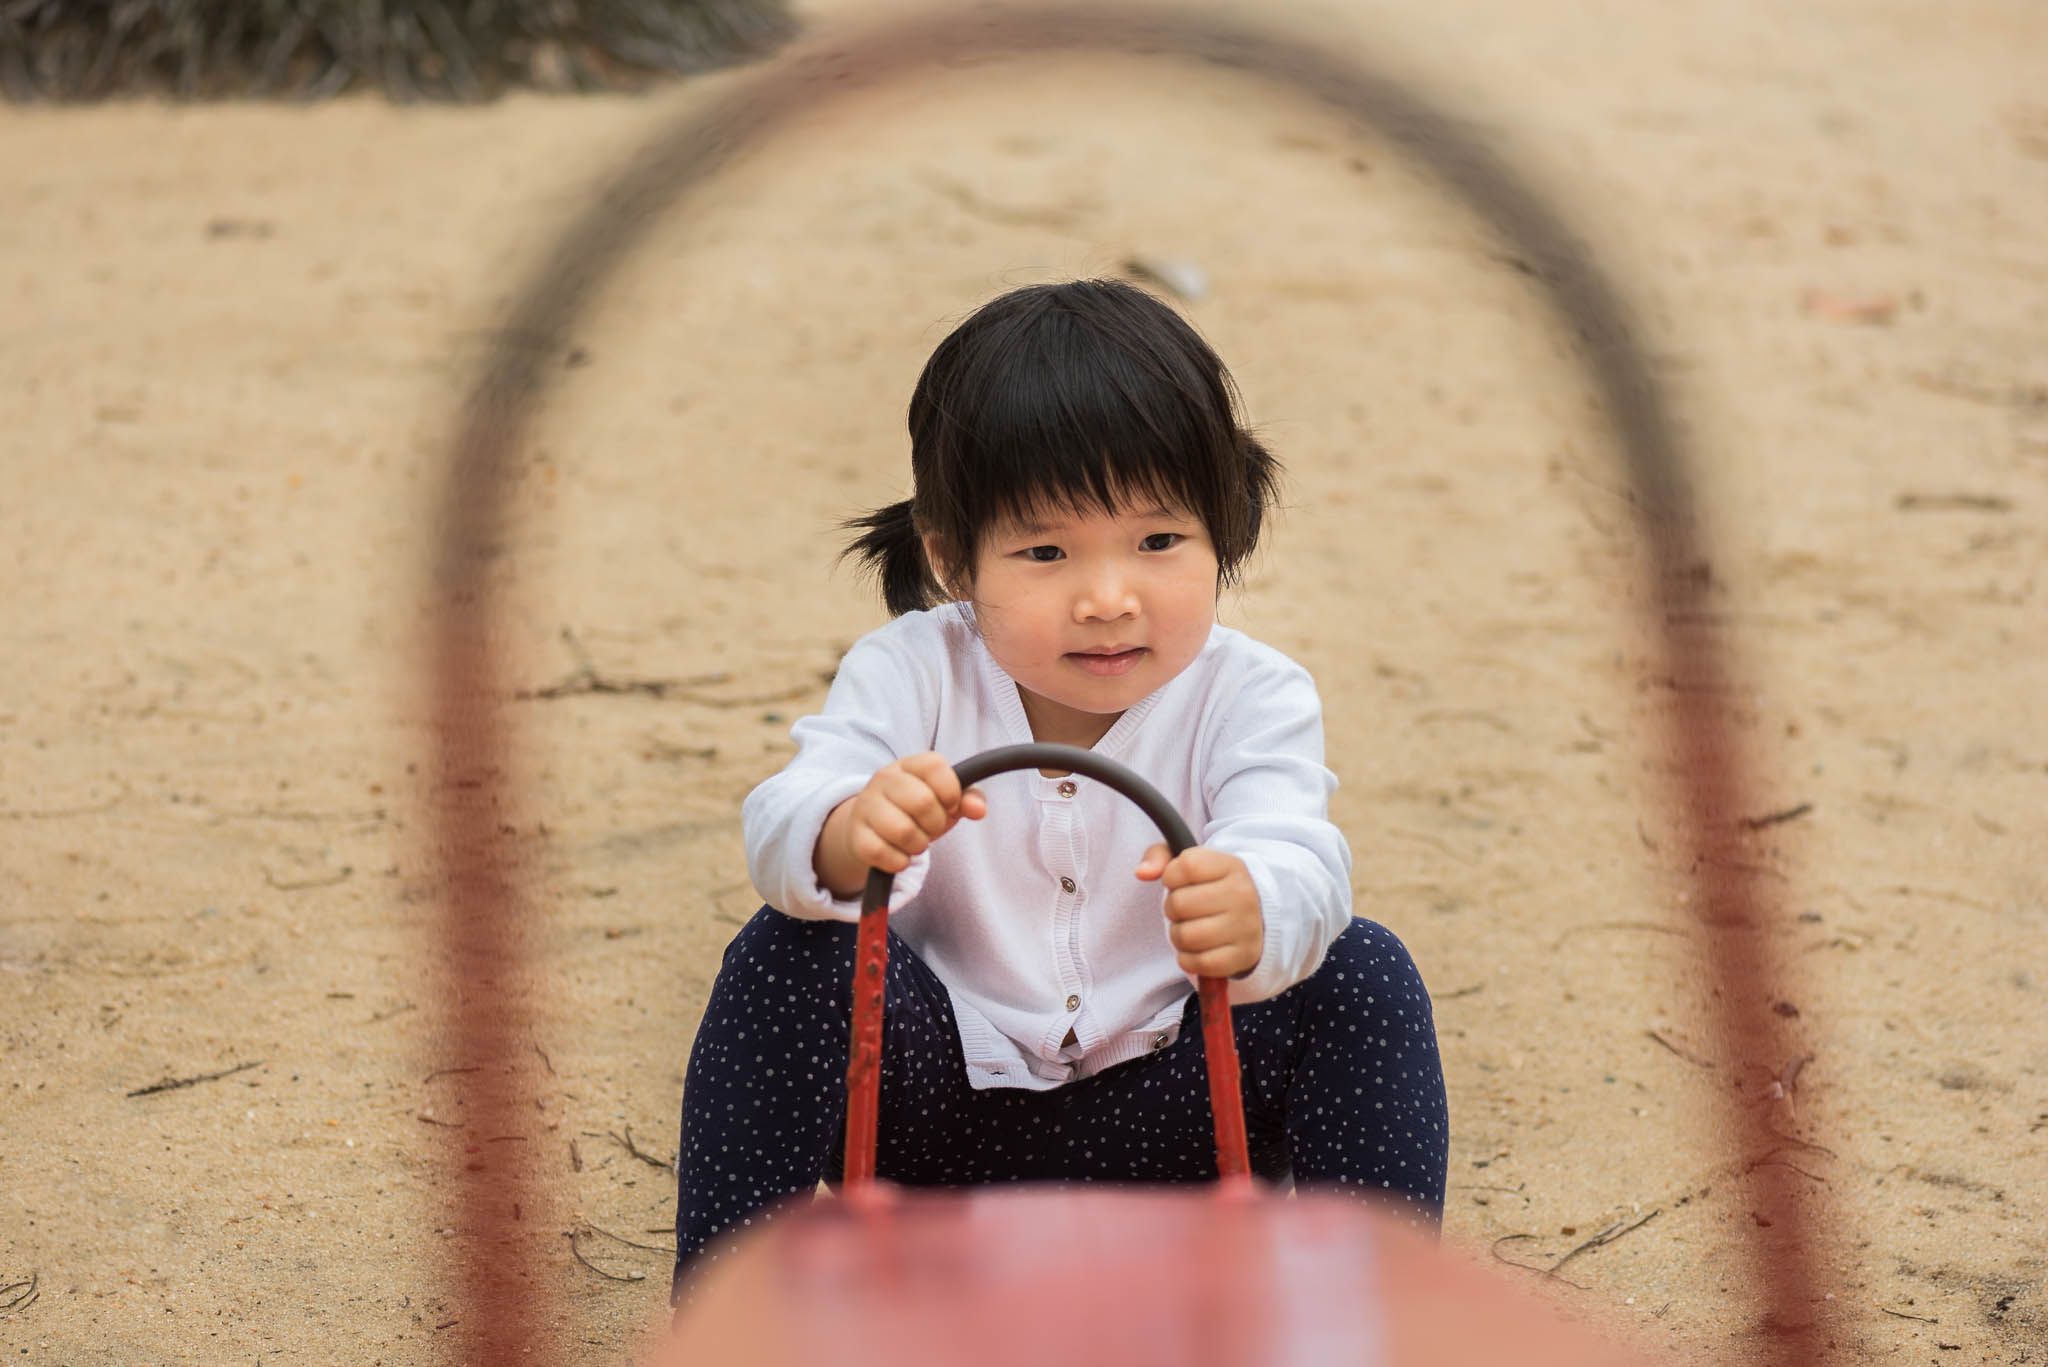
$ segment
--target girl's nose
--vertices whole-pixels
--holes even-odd
[[[1087,621],[1116,620],[1137,615],[1138,605],[1133,579],[1116,567],[1105,567],[1090,577],[1075,605],[1075,613],[1078,620]]]

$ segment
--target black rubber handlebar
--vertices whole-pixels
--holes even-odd
[[[895,876],[872,868],[864,889],[853,984],[853,1032],[849,1056],[844,1177],[850,1190],[864,1190],[873,1182],[878,1121],[881,1044],[887,951],[887,908]],[[1195,844],[1184,817],[1154,788],[1124,766],[1090,750],[1060,744],[1030,743],[989,749],[960,762],[954,769],[963,791],[984,778],[1019,769],[1052,769],[1080,774],[1106,784],[1142,809],[1160,830],[1173,856]],[[1249,1182],[1248,1152],[1240,1092],[1239,1066],[1232,1032],[1227,981],[1203,976],[1197,981],[1220,1175],[1226,1181]]]
[[[1101,781],[1137,805],[1156,824],[1174,856],[1196,843],[1184,818],[1155,788],[1120,763],[1087,749],[1060,744],[1028,743],[985,750],[959,763],[954,769],[963,791],[986,777],[1022,769],[1054,769],[1068,771]],[[871,868],[864,893],[863,909],[885,906],[893,887],[893,875]]]

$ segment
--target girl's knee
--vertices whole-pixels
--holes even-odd
[[[1354,917],[1331,945],[1314,978],[1334,977],[1343,981],[1378,986],[1390,993],[1428,997],[1419,970],[1406,947],[1390,929],[1370,920]]]
[[[1366,1023],[1366,1035],[1380,1046],[1403,1050],[1420,1046],[1433,1053],[1436,1047],[1432,1003],[1415,961],[1399,938],[1383,925],[1355,917],[1332,945],[1308,985],[1313,1012]]]
[[[752,990],[757,983],[776,982],[822,988],[849,979],[856,929],[851,923],[797,919],[765,905],[734,936],[724,952],[718,977],[721,983]]]
[[[842,945],[851,948],[857,928],[851,923],[827,920],[808,920],[790,916],[768,905],[763,905],[736,933],[725,950],[725,961],[729,963],[735,958],[771,958],[788,954],[807,955],[821,951],[835,951]]]

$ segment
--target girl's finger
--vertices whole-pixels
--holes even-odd
[[[1186,884],[1170,890],[1164,904],[1164,911],[1169,920],[1180,922],[1218,915],[1228,912],[1234,904],[1227,888],[1211,883]]]
[[[879,839],[908,857],[921,853],[929,843],[929,838],[919,822],[912,815],[897,808],[893,808],[877,814],[870,827]]]
[[[955,770],[938,751],[927,751],[902,761],[903,770],[921,780],[931,790],[942,809],[950,813],[957,805],[962,795]]]
[[[987,814],[987,802],[985,796],[979,788],[970,788],[961,795],[959,806],[960,815],[968,819],[980,820]]]
[[[1163,843],[1156,843],[1145,851],[1136,869],[1136,877],[1142,880],[1149,881],[1159,878],[1168,865],[1169,855],[1168,847]]]
[[[909,866],[909,858],[889,843],[870,827],[855,831],[848,842],[849,848],[862,865],[892,874],[900,873]]]
[[[1175,922],[1168,927],[1169,940],[1176,950],[1183,954],[1197,954],[1230,944],[1230,927],[1219,923],[1224,918],[1208,917],[1192,921]]]
[[[948,827],[950,820],[948,809],[933,788],[919,776],[907,771],[898,771],[883,788],[883,795],[891,805],[919,827],[926,837],[935,837]]]
[[[1206,847],[1197,845],[1188,848],[1166,865],[1162,875],[1168,888],[1178,888],[1211,882],[1227,876],[1231,868],[1231,857]]]
[[[1242,955],[1228,948],[1195,953],[1181,953],[1177,959],[1182,971],[1192,976],[1203,977],[1228,978],[1243,970]]]

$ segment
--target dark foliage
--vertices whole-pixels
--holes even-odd
[[[367,84],[398,100],[478,101],[518,86],[555,90],[636,89],[667,75],[703,70],[766,54],[795,29],[784,0],[0,0],[0,94],[16,100],[89,100],[133,94],[158,94],[187,99],[254,97],[322,98]]]

